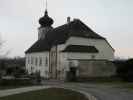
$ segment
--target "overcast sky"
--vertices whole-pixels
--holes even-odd
[[[133,57],[133,0],[48,0],[48,10],[49,16],[51,16],[54,20],[54,25],[52,26],[56,27],[65,23],[66,23],[66,19],[68,15],[72,18],[71,19],[75,18],[79,18],[80,19],[97,33],[107,38],[107,39],[115,50],[115,55],[118,57],[125,57],[123,58]],[[45,0],[0,0],[0,37],[4,42],[3,48],[3,52],[10,51],[9,56],[13,57],[16,56],[24,56],[24,51],[30,47],[37,39],[38,32],[37,29],[39,27],[38,20],[41,16],[43,16],[45,9]]]

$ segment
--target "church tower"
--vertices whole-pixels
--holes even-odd
[[[46,8],[44,16],[39,19],[40,28],[39,26],[38,31],[38,40],[41,39],[45,38],[46,33],[51,30],[53,29],[52,24],[54,23],[53,19],[48,16],[48,12]]]

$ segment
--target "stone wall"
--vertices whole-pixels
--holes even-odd
[[[81,77],[109,77],[115,75],[116,69],[115,65],[111,62],[110,61],[100,60],[81,60],[79,61],[78,72],[78,76]]]

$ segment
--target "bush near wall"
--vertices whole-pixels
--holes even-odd
[[[117,67],[117,76],[124,80],[124,81],[133,82],[133,59],[130,59],[126,60],[118,60],[114,61],[114,63]]]

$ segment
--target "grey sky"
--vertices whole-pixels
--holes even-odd
[[[133,40],[133,0],[48,0],[48,8],[49,16],[51,16],[54,20],[54,27],[61,25],[65,23],[66,23],[66,18],[67,16],[71,16],[72,20],[74,18],[79,18],[91,28],[98,33],[103,36],[107,38],[107,39],[115,49],[116,51],[116,56],[123,57],[133,57],[133,44],[132,46]],[[24,51],[32,45],[37,39],[37,28],[39,27],[38,20],[44,13],[45,7],[45,0],[0,0],[0,33],[3,40],[6,41],[3,49],[6,50],[6,49],[11,51],[9,56],[24,56]]]

